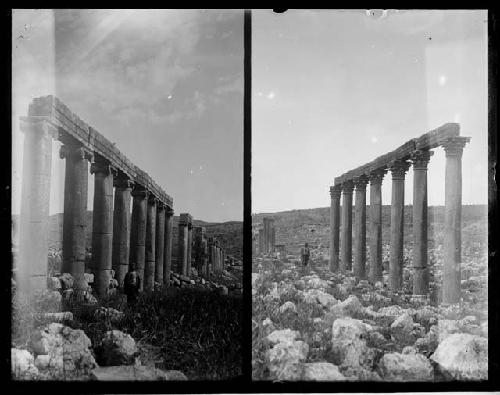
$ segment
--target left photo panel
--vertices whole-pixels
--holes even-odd
[[[243,11],[189,10],[22,10],[12,10],[12,282],[11,371],[13,380],[153,381],[160,380],[229,380],[243,375],[243,146],[244,46]]]

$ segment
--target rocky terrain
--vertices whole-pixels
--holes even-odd
[[[328,247],[327,216],[318,215],[323,209],[311,210],[309,222],[301,223],[304,213],[279,213],[274,215],[277,230],[276,244],[285,244],[289,254],[279,259],[271,255],[254,256],[252,270],[252,374],[254,380],[379,381],[422,381],[483,380],[488,378],[488,303],[487,294],[488,264],[486,246],[486,214],[484,208],[464,208],[462,256],[462,289],[463,301],[459,307],[440,307],[440,293],[442,277],[442,210],[436,207],[430,217],[430,235],[429,260],[431,267],[431,301],[426,303],[411,300],[412,271],[410,266],[412,248],[411,237],[406,237],[405,245],[404,290],[399,294],[393,294],[386,288],[389,253],[388,235],[384,233],[383,255],[384,267],[384,282],[371,284],[363,280],[359,281],[350,274],[330,273],[328,266]],[[303,269],[297,251],[306,240],[312,245],[312,261],[308,269]],[[411,222],[408,217],[410,210],[406,210],[405,228],[411,236]]]

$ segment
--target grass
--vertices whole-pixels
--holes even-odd
[[[124,307],[124,317],[121,321],[113,323],[109,320],[95,320],[93,312],[97,307],[77,305],[70,307],[74,314],[74,322],[69,324],[75,328],[83,329],[95,346],[107,330],[117,329],[129,334],[139,343],[141,349],[148,353],[145,358],[151,357],[157,361],[163,369],[173,369],[182,371],[190,380],[219,380],[233,378],[242,374],[242,324],[242,297],[222,296],[214,292],[189,288],[181,289],[171,288],[164,291],[142,294],[134,307]],[[101,302],[100,305],[117,308],[123,308],[123,301],[122,297],[114,297]]]

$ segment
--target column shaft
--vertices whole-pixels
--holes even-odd
[[[170,277],[172,257],[173,228],[173,210],[167,208],[165,214],[165,246],[164,261],[163,282],[167,287],[170,286]]]
[[[340,247],[339,243],[340,239],[340,202],[341,190],[340,185],[330,187],[331,202],[330,213],[330,271],[335,272],[339,271],[339,255]]]
[[[193,240],[192,233],[192,227],[190,224],[188,227],[188,231],[187,250],[187,276],[191,277],[192,253],[192,244]]]
[[[118,282],[120,287],[123,287],[123,281],[128,269],[130,253],[130,215],[131,193],[131,181],[122,178],[117,180],[115,186],[115,194],[113,220],[113,239],[112,262],[112,267],[115,272],[115,277]]]
[[[155,254],[156,252],[156,213],[157,199],[151,195],[148,201],[147,210],[146,235],[145,254],[146,258],[144,274],[144,291],[154,291],[154,284],[156,260]]]
[[[47,274],[49,219],[50,187],[52,151],[52,136],[56,133],[46,122],[21,122],[21,129],[24,133],[23,172],[21,206],[19,225],[19,256],[15,264],[17,271],[16,281],[19,290],[28,293],[45,289],[47,285]]]
[[[178,270],[182,275],[187,276],[187,250],[188,232],[187,225],[179,223],[178,230],[179,230],[178,239],[178,252],[177,256],[178,266]]]
[[[403,283],[403,261],[404,225],[404,184],[405,172],[409,169],[409,164],[404,161],[395,161],[390,168],[392,175],[392,188],[391,211],[391,229],[390,252],[390,288],[393,292],[397,292],[401,290]]]
[[[97,161],[91,165],[91,171],[94,175],[94,190],[93,213],[92,240],[92,253],[91,270],[94,275],[94,287],[97,293],[100,297],[104,297],[107,293],[111,277],[112,261],[113,207],[113,171],[109,164],[103,161]]]
[[[354,231],[355,235],[354,242],[354,257],[353,272],[356,277],[360,279],[366,279],[366,268],[365,270],[366,262],[366,186],[368,181],[367,177],[362,176],[355,180],[356,191],[355,202],[355,222]]]
[[[61,147],[60,153],[60,157],[66,159],[65,167],[66,169],[65,178],[64,201],[63,234],[63,263],[62,272],[68,272],[74,277],[74,289],[78,295],[87,290],[88,286],[84,278],[85,268],[86,244],[88,185],[88,174],[89,170],[88,163],[93,157],[91,153],[80,145],[76,144],[66,144]]]
[[[426,151],[415,151],[412,156],[414,174],[413,187],[413,264],[414,271],[413,276],[413,295],[427,296],[429,290],[427,260],[428,251],[427,246],[427,165],[432,152]]]
[[[351,269],[352,263],[352,197],[353,185],[351,180],[342,184],[343,200],[342,209],[341,250],[340,271],[344,272]]]
[[[443,294],[442,303],[449,304],[459,303],[461,298],[461,220],[462,190],[462,167],[461,162],[464,145],[471,139],[467,137],[455,137],[443,144],[446,154],[445,189],[445,216],[444,239],[444,257],[443,280]]]
[[[141,187],[137,185],[132,192],[133,202],[131,224],[130,249],[130,263],[134,263],[137,272],[141,280],[140,290],[142,291],[144,287],[145,250],[147,211],[147,191]]]
[[[370,251],[370,273],[369,277],[371,282],[374,283],[378,281],[382,281],[382,274],[383,270],[382,261],[382,196],[381,191],[382,179],[387,170],[381,169],[370,173],[370,241],[369,245]]]
[[[162,285],[164,276],[163,272],[164,268],[164,262],[165,240],[165,208],[163,204],[159,203],[157,208],[156,221],[156,252],[155,257],[156,261],[155,272],[155,276],[154,281]]]

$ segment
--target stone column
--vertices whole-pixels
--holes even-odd
[[[427,165],[433,152],[427,150],[425,151],[417,150],[411,156],[414,174],[413,187],[413,237],[414,241],[413,246],[413,295],[423,296],[427,297],[429,290],[427,256],[428,255],[427,240]]]
[[[192,256],[192,246],[193,240],[192,229],[192,225],[190,222],[188,225],[188,231],[187,252],[187,277],[191,277]]]
[[[156,261],[156,215],[158,199],[151,194],[149,196],[147,208],[146,236],[145,253],[146,258],[144,276],[144,291],[154,291],[154,284]]]
[[[365,270],[366,262],[366,186],[369,178],[363,175],[354,179],[354,184],[356,189],[355,204],[355,218],[354,231],[355,235],[354,242],[354,255],[353,274],[359,279],[366,279],[366,268]]]
[[[383,178],[387,170],[384,168],[383,168],[372,171],[369,176],[370,182],[370,241],[369,245],[370,251],[370,270],[369,277],[371,282],[374,283],[383,279],[382,274],[383,270],[382,259],[382,198],[381,187]]]
[[[113,220],[113,240],[112,263],[112,267],[115,272],[115,277],[122,289],[123,281],[128,269],[130,253],[130,211],[132,182],[123,174],[115,178],[115,194]]]
[[[186,214],[180,214],[180,217],[178,227],[178,254],[177,252],[178,269],[179,273],[185,276],[187,275],[187,255],[188,233],[188,223],[187,219]]]
[[[443,304],[452,304],[459,303],[461,298],[461,217],[462,195],[462,164],[461,164],[463,149],[466,143],[470,141],[470,137],[454,137],[442,144],[446,154],[445,189],[445,216],[444,239],[443,297],[442,300]]]
[[[342,216],[342,227],[341,231],[342,235],[341,240],[341,249],[340,272],[344,272],[351,269],[352,263],[352,197],[354,185],[352,181],[346,181],[340,185],[343,193]]]
[[[111,278],[112,260],[113,224],[113,179],[115,170],[111,167],[109,162],[98,156],[95,161],[91,166],[91,173],[94,174],[94,189],[92,239],[92,251],[91,270],[94,275],[94,287],[97,293],[101,297],[106,296]]]
[[[275,231],[274,222],[273,225],[271,228],[271,239],[270,248],[270,252],[274,252],[275,242]]]
[[[330,187],[331,202],[330,213],[330,271],[334,272],[338,272],[339,268],[339,255],[340,247],[339,243],[340,239],[340,206],[341,186],[339,185]]]
[[[165,205],[160,201],[157,206],[156,221],[156,240],[155,247],[156,245],[155,262],[156,262],[155,269],[155,273],[154,280],[156,283],[163,284],[164,274],[163,276],[164,262],[165,238]]]
[[[137,272],[140,277],[141,282],[140,291],[144,289],[145,250],[147,211],[147,201],[148,193],[146,189],[140,185],[136,184],[131,194],[133,197],[133,202],[131,224],[130,249],[130,263],[134,263]]]
[[[392,175],[392,189],[391,212],[391,228],[390,251],[390,277],[389,281],[391,291],[396,292],[401,290],[403,283],[403,253],[404,231],[404,186],[405,174],[411,164],[404,160],[398,160],[393,162],[389,168]]]
[[[93,154],[78,143],[69,140],[60,148],[60,157],[66,159],[65,168],[64,211],[63,222],[63,263],[62,272],[69,272],[74,278],[74,288],[75,294],[79,299],[87,289],[88,285],[84,278],[85,268],[87,216],[88,183],[89,161],[93,159]]]
[[[52,149],[52,138],[57,138],[57,130],[44,121],[21,121],[21,129],[24,135],[23,170],[21,208],[19,224],[19,256],[15,265],[17,272],[16,280],[18,289],[22,292],[27,294],[46,289],[47,285],[47,276],[50,188]]]
[[[265,250],[264,235],[264,229],[259,229],[258,237],[259,247],[259,253],[262,254],[263,254]]]
[[[205,236],[202,240],[202,247],[201,245],[202,253],[202,271],[203,275],[207,280],[209,277],[209,273],[208,252],[208,245]]]
[[[167,287],[170,286],[170,277],[172,257],[172,246],[173,224],[173,217],[174,211],[170,208],[167,207],[165,211],[165,244],[164,263],[163,278],[163,282]]]

